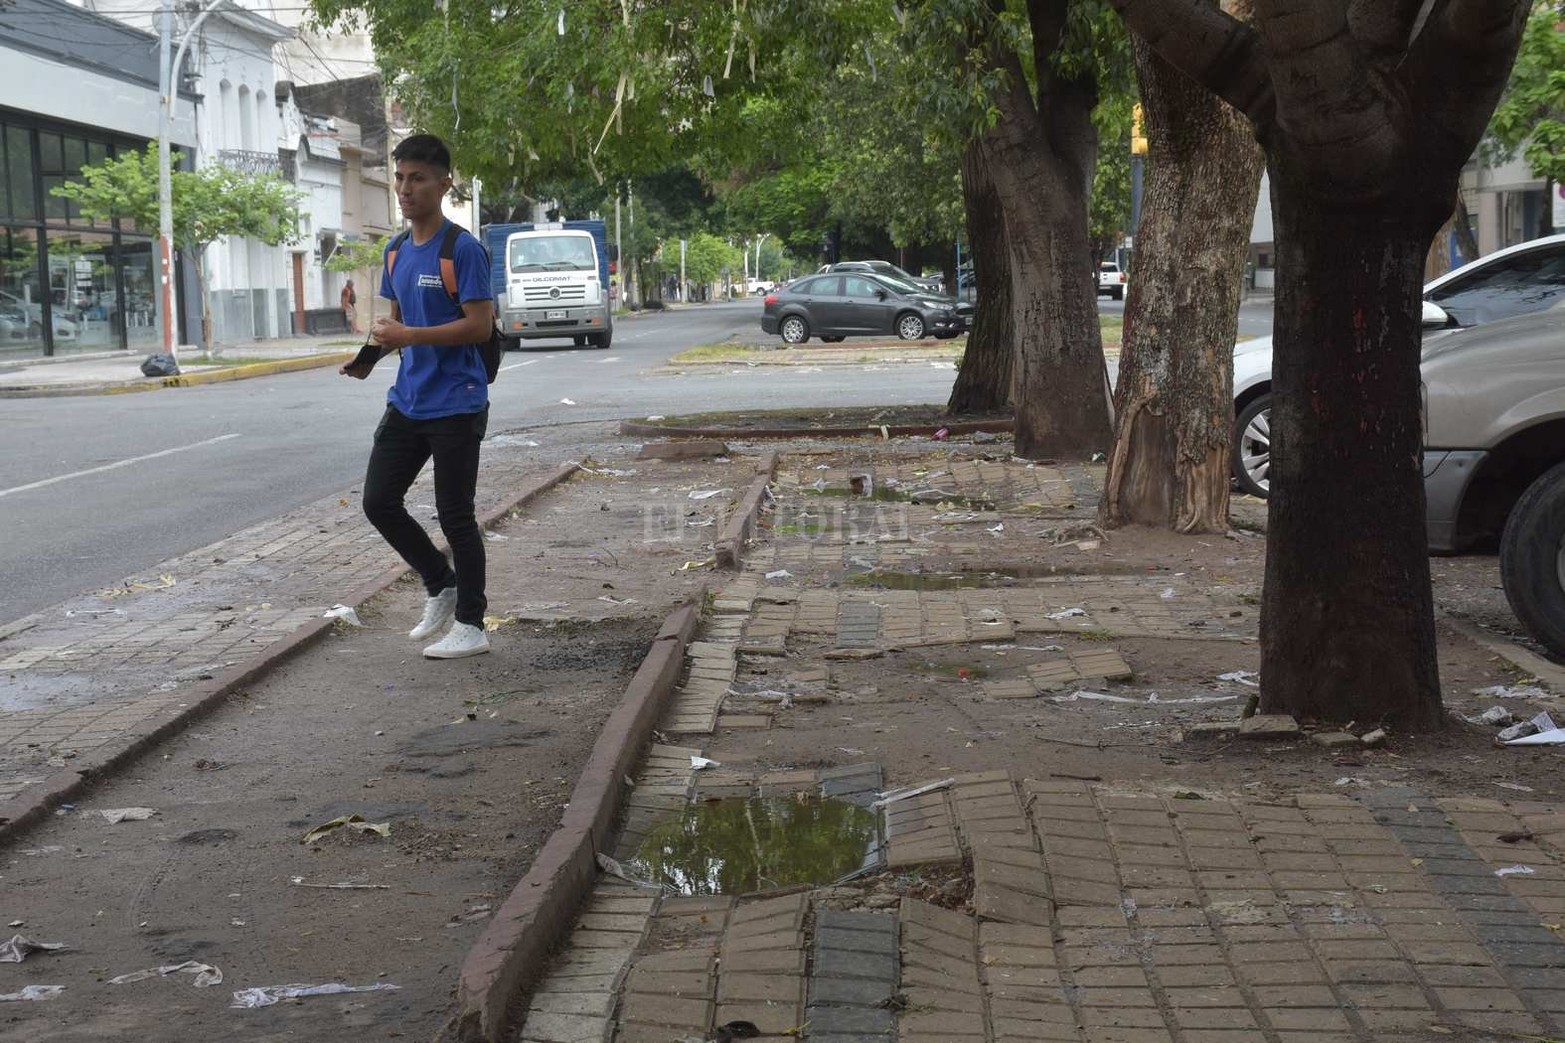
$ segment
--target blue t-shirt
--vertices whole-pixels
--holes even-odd
[[[388,392],[387,402],[408,418],[422,420],[482,411],[488,403],[486,373],[479,345],[437,346],[416,343],[402,349],[397,380]],[[439,257],[445,224],[426,242],[417,245],[410,234],[399,247],[394,267],[388,275],[384,267],[380,295],[398,303],[403,324],[416,327],[432,327],[455,321],[464,313],[447,292],[441,279]],[[462,230],[455,241],[453,255],[458,295],[463,302],[493,299],[488,258],[481,244],[470,234]]]

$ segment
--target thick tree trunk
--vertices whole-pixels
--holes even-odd
[[[1152,52],[1139,38],[1133,39],[1149,145],[1147,186],[1136,241],[1135,277],[1129,288],[1115,402],[1116,431],[1099,515],[1104,525],[1146,524],[1185,533],[1224,532],[1228,527],[1230,472],[1229,456],[1233,424],[1231,345],[1235,342],[1244,263],[1263,159],[1247,120]]]
[[[1013,335],[1009,249],[1006,239],[1003,211],[986,167],[981,144],[975,140],[966,146],[962,160],[962,178],[965,218],[977,288],[973,324],[947,407],[948,412],[960,414],[1000,413],[1009,410],[1012,377]]]
[[[1273,378],[1268,554],[1262,605],[1262,709],[1334,721],[1385,722],[1413,730],[1438,728],[1442,722],[1425,522],[1419,368],[1420,295],[1425,254],[1441,215],[1393,212],[1383,199],[1373,206],[1344,208],[1318,192],[1306,173],[1286,170],[1286,157],[1271,156],[1273,214],[1277,224],[1278,282]]]
[[[1108,447],[1112,437],[1108,380],[1097,316],[1095,274],[1088,266],[1091,255],[1087,202],[1096,155],[1096,132],[1090,120],[1094,92],[1087,88],[1059,80],[1035,109],[1025,81],[1018,76],[995,97],[1002,116],[994,131],[982,141],[986,159],[1003,210],[1009,250],[1015,351],[1011,399],[1015,410],[1015,453],[1024,458],[1082,458]]]

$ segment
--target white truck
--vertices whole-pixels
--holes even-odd
[[[590,343],[595,348],[608,349],[612,343],[613,307],[610,290],[609,255],[604,222],[598,219],[536,224],[492,224],[487,229],[498,323],[507,340],[521,341],[569,337],[578,346]]]

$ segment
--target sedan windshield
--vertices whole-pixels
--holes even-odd
[[[594,270],[597,266],[592,240],[583,236],[542,236],[512,239],[508,245],[508,268],[513,272],[548,270]]]

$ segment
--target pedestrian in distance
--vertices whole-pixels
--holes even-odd
[[[351,278],[346,281],[341,293],[340,303],[348,330],[354,333],[360,332],[356,319],[356,304],[357,300],[353,282]]]
[[[376,429],[364,484],[363,507],[368,520],[422,579],[427,595],[423,617],[408,636],[419,641],[451,625],[446,635],[422,651],[425,658],[450,659],[486,653],[490,646],[482,623],[486,606],[484,541],[474,513],[480,450],[488,419],[487,374],[479,346],[491,336],[494,312],[488,257],[481,244],[468,232],[448,226],[440,205],[452,183],[450,154],[443,141],[424,133],[406,138],[393,151],[395,187],[401,211],[410,228],[387,244],[379,293],[390,301],[390,316],[374,322],[368,345],[339,372],[364,380],[377,360],[393,352],[401,355],[396,380],[387,393],[387,409]],[[425,464],[432,459],[437,518],[452,552],[449,561],[405,507],[405,495]]]

